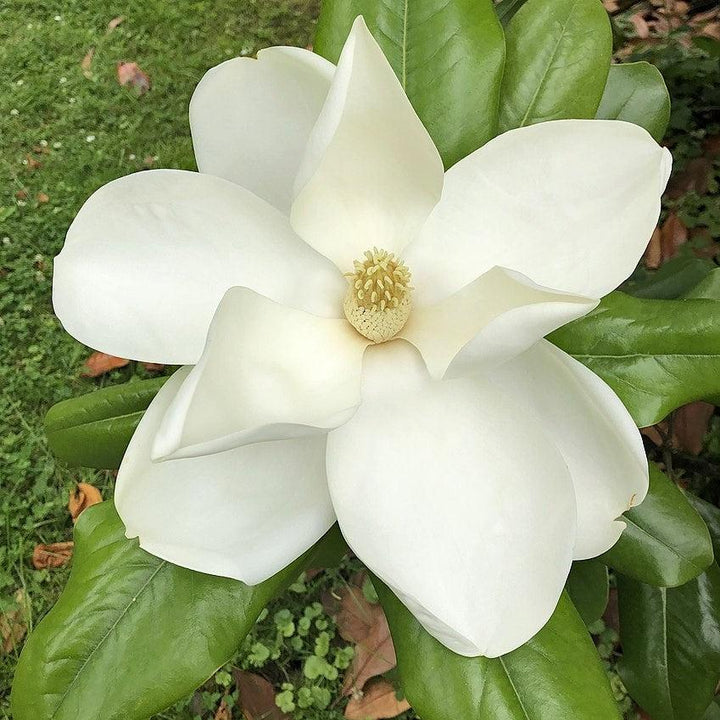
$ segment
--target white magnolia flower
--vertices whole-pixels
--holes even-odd
[[[205,75],[191,100],[191,124],[199,172],[149,170],[116,180],[97,191],[79,212],[55,267],[54,308],[69,332],[84,343],[112,354],[152,362],[187,365],[167,382],[147,411],[126,453],[117,481],[116,504],[128,531],[149,552],[186,567],[255,584],[271,576],[315,543],[337,519],[350,546],[441,642],[462,655],[498,656],[524,643],[549,620],[574,560],[594,557],[614,545],[624,527],[617,517],[647,494],[647,465],[638,431],[620,401],[604,382],[542,337],[585,313],[632,272],[654,228],[672,161],[639,126],[613,121],[556,121],[523,128],[500,136],[444,173],[440,157],[377,44],[358,18],[336,67],[309,51],[281,46],[223,63]]]

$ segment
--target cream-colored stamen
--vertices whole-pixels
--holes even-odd
[[[349,281],[349,285],[344,302],[344,311],[347,319],[359,333],[376,344],[392,339],[403,327],[407,321],[411,308],[411,274],[406,265],[392,253],[376,248],[364,252],[364,259],[354,261],[354,271],[345,274]]]

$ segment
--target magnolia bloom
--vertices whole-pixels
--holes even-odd
[[[363,19],[357,19],[336,67],[309,51],[281,46],[223,63],[206,74],[193,96],[189,114],[199,171],[150,170],[116,180],[97,191],[80,210],[55,265],[54,305],[67,330],[84,343],[114,355],[183,366],[172,376],[148,408],[130,444],[118,475],[115,500],[129,537],[137,537],[145,550],[179,565],[256,584],[270,577],[314,544],[337,520],[350,547],[401,599],[430,633],[460,655],[497,657],[523,644],[545,624],[556,606],[573,560],[594,557],[613,546],[625,525],[616,518],[646,495],[648,467],[638,431],[616,394],[591,371],[543,339],[547,333],[585,314],[632,272],[655,226],[671,163],[669,155],[639,126],[613,121],[555,121],[515,130],[498,137],[445,172],[437,151]]]

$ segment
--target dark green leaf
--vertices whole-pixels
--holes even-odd
[[[720,705],[716,699],[708,708],[702,720],[720,720]]]
[[[496,12],[500,21],[503,26],[507,25],[517,12],[528,0],[501,0],[495,5]]]
[[[664,136],[670,117],[670,96],[660,71],[652,64],[645,62],[638,62],[611,66],[605,89],[596,117],[600,119],[622,120],[636,124],[644,128],[659,142]]]
[[[709,272],[688,292],[684,294],[684,298],[697,299],[705,299],[720,300],[720,268],[715,268]]]
[[[687,293],[704,281],[714,266],[711,260],[695,257],[691,251],[677,256],[664,263],[657,271],[649,271],[641,266],[620,289],[636,297],[658,299],[675,299],[681,297],[688,297]]]
[[[614,292],[604,298],[598,308],[584,318],[569,324],[550,336],[551,341],[582,362],[610,385],[623,401],[638,425],[644,427],[657,423],[675,409],[690,402],[720,396],[720,301],[707,299],[654,300],[633,297],[620,292]]]
[[[720,568],[714,563],[706,573],[678,588],[655,588],[618,575],[618,589],[621,638],[624,656],[619,666],[620,675],[632,697],[656,720],[701,720],[713,698],[720,673]]]
[[[609,71],[612,51],[612,35],[610,23],[600,0],[529,0],[513,17],[506,30],[507,55],[502,87],[500,111],[500,132],[549,120],[572,118],[594,118],[602,97]]]
[[[239,582],[182,569],[140,550],[137,541],[125,539],[123,526],[111,502],[105,502],[83,512],[75,527],[76,551],[70,580],[56,605],[37,627],[24,647],[17,669],[12,695],[13,718],[21,720],[144,720],[191,692],[232,656],[268,601],[292,582],[307,565],[313,563],[313,550],[264,583],[251,588]],[[319,545],[337,540],[334,528]]]
[[[622,517],[627,526],[616,545],[601,557],[603,561],[620,572],[650,585],[665,587],[678,586],[701,574],[713,561],[712,545],[707,526],[679,488],[651,462],[650,467],[650,489],[648,495],[641,504],[625,513]]]
[[[608,602],[609,592],[608,569],[600,560],[587,560],[573,563],[566,587],[568,593],[572,601],[586,625],[590,625],[602,617]]]
[[[709,531],[712,540],[715,558],[716,561],[720,560],[720,508],[688,492],[686,497],[703,519]]]
[[[491,0],[426,0],[419,2],[404,0],[323,0],[314,49],[332,62],[336,62],[354,19],[362,15],[395,71],[416,111],[436,144],[446,166],[450,166],[497,135],[499,97],[505,50],[503,33]]]
[[[594,646],[581,619],[567,595],[563,595],[551,620],[534,638],[520,648],[499,658],[467,658],[453,653],[429,635],[387,587],[375,580],[376,588],[387,615],[398,659],[398,668],[403,690],[417,714],[425,720],[581,720],[619,720],[619,713]]]
[[[133,382],[94,391],[85,395],[60,402],[51,408],[45,417],[45,428],[50,448],[57,457],[73,465],[113,469],[118,468],[128,443],[144,412],[167,378],[163,378]]]

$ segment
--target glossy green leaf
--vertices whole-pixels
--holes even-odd
[[[688,293],[701,284],[714,267],[712,261],[695,257],[691,252],[683,255],[679,255],[666,262],[656,271],[650,271],[640,266],[633,275],[620,289],[635,297],[658,299],[676,299],[680,297],[689,297]]]
[[[623,401],[640,428],[659,422],[673,410],[690,402],[720,396],[720,301],[707,299],[656,300],[633,297],[620,292],[614,292],[604,298],[598,308],[587,316],[565,326],[550,336],[552,342],[582,362],[607,382]]]
[[[502,86],[500,113],[500,132],[545,121],[569,118],[594,118],[604,92],[610,66],[612,49],[612,31],[607,15],[600,0],[529,0],[512,18],[506,29],[506,63]]]
[[[574,562],[566,585],[566,589],[575,607],[586,625],[590,625],[602,617],[607,605],[609,596],[609,585],[608,570],[605,564],[596,559]]]
[[[398,658],[398,669],[403,690],[417,714],[425,720],[592,720],[619,720],[619,713],[593,643],[584,624],[567,595],[563,595],[551,620],[536,636],[520,648],[499,658],[467,658],[453,653],[429,635],[388,588],[376,580],[375,585],[387,616]]]
[[[602,561],[624,574],[653,586],[666,587],[678,586],[700,575],[713,562],[713,548],[707,526],[681,490],[656,465],[650,463],[650,489],[648,495],[640,505],[626,512],[622,517],[627,526],[616,545],[601,557]]]
[[[125,539],[124,528],[111,502],[106,502],[84,511],[75,528],[76,549],[70,580],[56,605],[37,627],[25,645],[18,666],[11,698],[14,720],[144,720],[191,692],[231,657],[267,602],[296,579],[299,573],[313,561],[314,549],[266,582],[252,588],[233,580],[211,576],[180,568],[140,550],[137,541]],[[316,548],[325,543],[335,543],[339,533],[334,528]]]
[[[630,694],[654,720],[701,720],[712,700],[720,675],[720,567],[714,563],[706,573],[678,588],[655,588],[618,575],[618,591],[623,659],[617,668]]]
[[[128,443],[144,412],[167,378],[163,377],[154,379],[127,383],[97,390],[79,397],[66,400],[54,405],[48,412],[45,419],[46,434],[50,448],[57,457],[73,465],[112,469],[118,468]]]
[[[331,61],[336,62],[353,21],[358,15],[362,15],[395,71],[416,111],[438,148],[447,168],[497,135],[499,98],[505,51],[503,32],[494,10],[492,0],[426,0],[419,2],[404,0],[323,0],[314,47],[316,51]]]
[[[622,120],[633,123],[645,128],[658,142],[663,138],[670,118],[671,105],[668,91],[661,73],[654,65],[646,62],[637,62],[611,66],[606,85],[596,116],[600,119]]]
[[[720,268],[715,268],[709,272],[689,291],[684,294],[684,298],[695,299],[703,299],[720,300]]]

